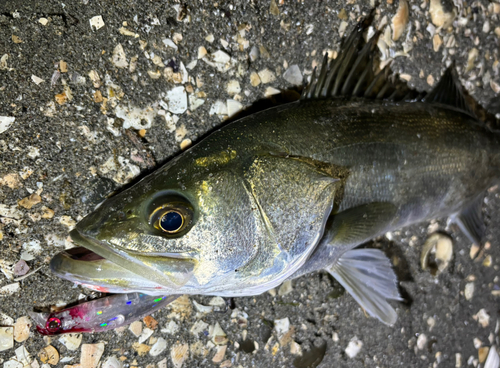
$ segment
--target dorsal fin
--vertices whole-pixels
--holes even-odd
[[[434,89],[422,99],[425,102],[432,102],[444,104],[461,110],[473,116],[474,116],[474,112],[472,106],[469,105],[463,92],[463,88],[459,80],[454,61],[447,69]]]
[[[411,89],[402,81],[398,78],[390,75],[390,69],[387,65],[383,70],[379,71],[379,61],[376,49],[380,31],[376,32],[367,43],[362,35],[369,29],[376,11],[372,10],[370,14],[359,23],[352,32],[344,41],[337,58],[328,63],[328,54],[324,58],[318,78],[314,69],[310,84],[303,91],[301,99],[311,99],[328,98],[340,96],[385,99],[396,100],[417,99],[423,96]]]

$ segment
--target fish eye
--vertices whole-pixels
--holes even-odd
[[[174,200],[170,199],[168,202],[161,205],[156,204],[157,207],[153,210],[149,218],[149,224],[166,235],[178,236],[184,233],[192,223],[193,219],[193,210],[189,202],[175,198]]]
[[[46,328],[49,332],[54,333],[58,331],[61,327],[61,321],[59,318],[53,317],[51,318],[49,318],[46,324]]]
[[[159,227],[164,231],[168,233],[175,233],[179,231],[182,227],[184,223],[184,218],[182,214],[174,210],[170,210],[164,214],[161,218],[159,222]]]

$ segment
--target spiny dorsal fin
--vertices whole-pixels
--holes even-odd
[[[311,82],[304,90],[301,99],[311,99],[328,98],[340,96],[388,99],[398,101],[422,97],[419,93],[409,88],[405,83],[394,76],[390,76],[390,69],[387,65],[383,70],[378,71],[379,65],[378,55],[376,51],[377,43],[380,32],[376,32],[374,36],[366,43],[363,35],[369,28],[376,12],[372,10],[370,14],[357,25],[350,35],[346,38],[336,59],[328,63],[328,55],[325,55],[318,78],[314,70]]]
[[[457,108],[474,116],[474,112],[471,106],[469,105],[463,92],[463,88],[459,80],[454,61],[447,69],[434,89],[422,99],[425,102],[434,102],[443,104]]]

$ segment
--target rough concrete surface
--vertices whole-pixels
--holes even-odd
[[[360,1],[185,1],[123,1],[77,0],[68,2],[4,0],[0,4],[0,116],[16,118],[0,120],[0,147],[0,325],[9,326],[35,308],[74,303],[81,297],[94,297],[98,294],[52,276],[47,264],[51,256],[72,244],[67,240],[68,230],[108,194],[152,169],[153,161],[159,165],[224,122],[229,98],[247,107],[273,93],[293,87],[294,79],[283,74],[295,64],[306,79],[327,50],[338,51],[341,38],[373,4]],[[95,359],[106,366],[211,367],[452,367],[483,366],[489,347],[499,344],[500,280],[500,201],[497,188],[490,189],[483,208],[487,226],[484,249],[472,260],[470,254],[476,251],[455,226],[446,227],[446,219],[406,228],[375,241],[391,257],[399,276],[405,302],[396,304],[399,320],[392,328],[366,316],[358,305],[327,273],[319,272],[294,280],[291,291],[230,300],[228,310],[201,314],[192,303],[209,304],[211,297],[194,296],[154,314],[159,324],[142,347],[130,330],[83,335],[83,344],[105,343],[102,357]],[[391,28],[384,35],[386,54],[394,60],[392,68],[418,90],[430,90],[453,59],[468,92],[492,114],[499,114],[500,3],[487,1],[408,1],[409,24],[402,14],[401,36],[393,44]],[[71,351],[56,338],[44,340],[32,327],[29,336],[18,336],[22,320],[16,326],[16,341],[13,347],[0,352],[0,363],[7,367],[43,364],[39,351],[50,343],[60,354],[59,366],[70,365],[95,366],[85,358],[88,345]],[[454,252],[449,266],[436,277],[420,267],[420,254],[428,234],[438,231],[451,235]],[[380,3],[376,24],[390,26],[398,8],[398,0]],[[168,91],[183,85],[192,100],[188,110],[169,101]],[[217,322],[227,336],[226,349],[214,347],[207,333]],[[122,126],[130,121],[119,113],[121,108],[145,109],[128,135]],[[146,350],[162,337],[167,347],[156,357]],[[22,257],[33,274],[16,281],[27,270],[18,262]],[[291,323],[284,337],[279,335],[277,326],[286,328],[285,317]],[[91,27],[91,18],[102,16],[103,25]],[[22,345],[32,356],[22,362]],[[199,324],[200,333],[190,329],[200,320],[208,325]],[[230,109],[239,105],[229,100]],[[235,308],[247,314],[236,315]]]

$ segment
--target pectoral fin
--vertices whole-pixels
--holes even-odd
[[[402,300],[399,295],[396,276],[389,260],[382,251],[375,249],[351,249],[385,232],[391,227],[397,216],[397,209],[393,204],[380,202],[363,205],[335,214],[329,222],[324,237],[311,257],[301,271],[310,272],[319,269],[325,269],[347,290],[368,314],[389,325],[393,325],[397,319],[397,314],[388,301],[393,300]]]
[[[325,269],[332,274],[332,275],[353,297],[369,315],[378,319],[382,322],[391,326],[397,321],[397,313],[389,303],[388,300],[402,300],[399,294],[397,284],[397,278],[392,269],[392,266],[389,260],[382,251],[375,249],[357,249],[345,252],[335,264]]]
[[[485,226],[482,217],[482,207],[484,195],[480,195],[467,206],[458,214],[452,217],[452,221],[456,223],[460,228],[463,233],[468,237],[470,241],[479,246],[481,245],[481,241],[484,234]]]
[[[334,215],[332,224],[326,230],[324,238],[321,242],[326,241],[330,243],[334,246],[341,244],[342,246],[359,245],[385,232],[394,221],[396,217],[397,209],[393,204],[384,202],[377,202],[355,207]]]

